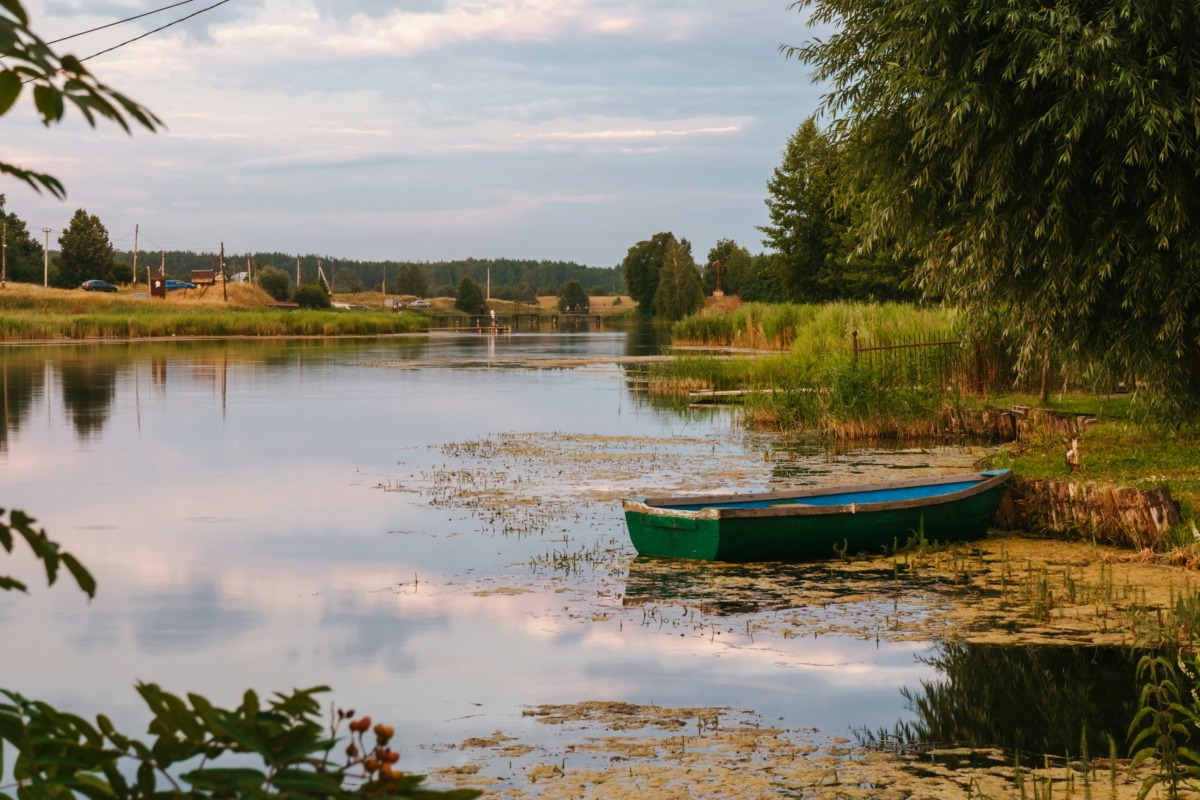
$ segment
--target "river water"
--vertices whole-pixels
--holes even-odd
[[[327,341],[179,342],[12,347],[1,350],[4,420],[0,465],[4,507],[23,508],[92,570],[100,589],[91,603],[66,580],[48,589],[23,550],[0,561],[0,572],[28,580],[30,593],[0,598],[1,686],[88,716],[105,711],[127,732],[141,732],[147,718],[133,687],[140,680],[233,706],[247,687],[264,694],[323,684],[332,687],[329,701],[394,724],[407,769],[424,770],[463,758],[453,743],[499,730],[531,740],[549,735],[522,713],[532,705],[600,700],[671,706],[726,706],[835,738],[912,719],[903,693],[937,674],[927,659],[932,644],[840,636],[795,639],[756,633],[756,623],[778,610],[755,602],[695,607],[664,589],[654,568],[634,559],[616,497],[667,488],[705,488],[707,480],[735,490],[966,467],[977,454],[955,449],[826,453],[817,446],[744,432],[729,411],[677,410],[649,403],[629,374],[629,359],[659,353],[663,342],[651,335],[616,332]]]

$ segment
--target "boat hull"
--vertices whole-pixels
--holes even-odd
[[[940,542],[972,540],[986,535],[1002,499],[1008,472],[925,480],[827,490],[651,500],[625,500],[623,504],[630,537],[638,555],[738,562],[757,561],[808,561],[847,553],[901,548],[914,538]]]

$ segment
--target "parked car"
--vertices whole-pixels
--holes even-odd
[[[431,308],[433,304],[426,300],[421,299],[417,299],[407,304],[409,308]]]
[[[82,283],[81,288],[85,291],[114,292],[118,291],[116,286],[106,281],[93,279]]]
[[[168,279],[163,282],[167,290],[190,289],[195,289],[196,287],[194,283],[173,279]]]

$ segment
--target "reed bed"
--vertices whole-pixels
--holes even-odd
[[[899,340],[959,331],[960,315],[953,309],[937,307],[922,308],[896,303],[880,304],[837,302],[826,304],[772,304],[750,303],[724,314],[702,313],[685,318],[673,325],[672,334],[675,344],[787,351],[817,364],[834,354],[849,353],[852,332],[858,330],[862,336],[877,339]]]

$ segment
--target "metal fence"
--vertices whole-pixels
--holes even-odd
[[[863,341],[856,329],[852,334],[852,349],[855,362],[885,381],[901,386],[936,385],[964,392],[980,394],[1013,390],[1014,360],[997,344],[992,342],[951,338],[945,335],[925,334],[888,340]]]

